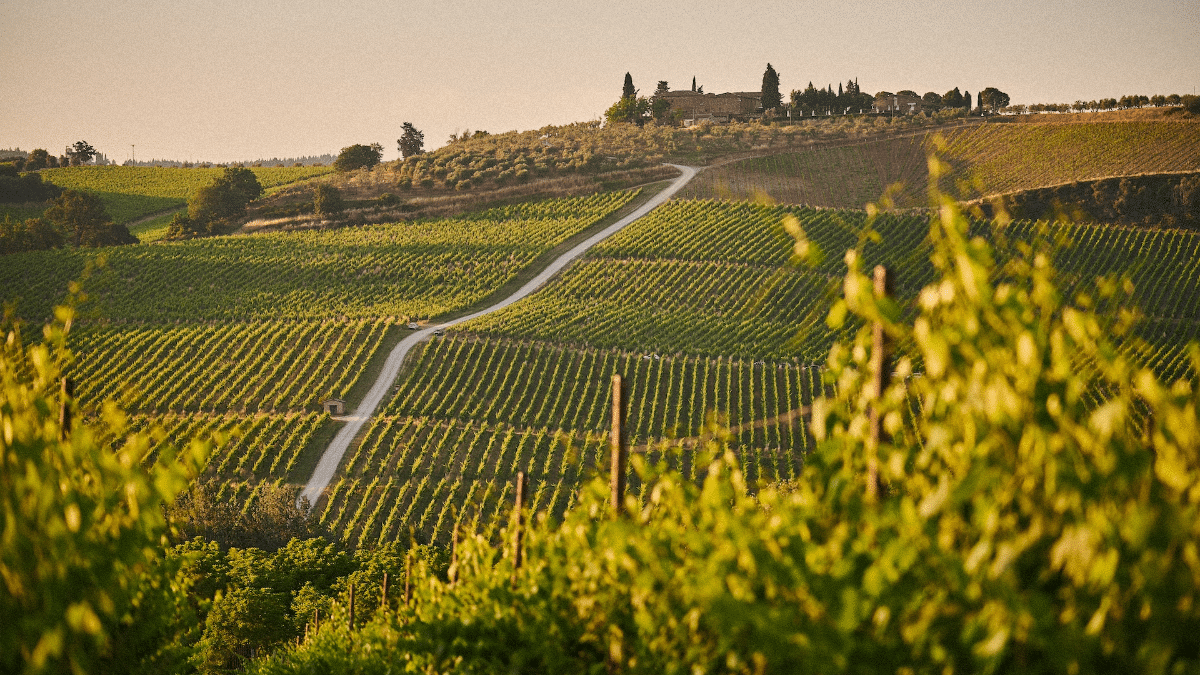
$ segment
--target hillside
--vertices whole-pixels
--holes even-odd
[[[545,159],[544,174],[513,182],[481,172],[449,183],[453,167],[498,157],[505,145],[471,137],[459,155],[429,157],[421,170],[448,171],[440,186],[398,188],[396,165],[319,178],[345,186],[352,209],[342,220],[284,217],[264,232],[94,250],[53,250],[7,255],[0,271],[0,300],[36,321],[66,295],[71,280],[82,279],[83,294],[68,341],[75,358],[62,366],[74,382],[80,425],[110,424],[93,440],[116,448],[127,437],[147,465],[170,466],[169,447],[212,438],[213,449],[174,517],[184,531],[214,538],[172,552],[200,588],[176,594],[202,607],[182,618],[190,650],[204,625],[202,650],[259,645],[228,658],[266,672],[392,670],[401,659],[428,659],[431,672],[516,653],[525,667],[559,648],[564,673],[607,662],[600,645],[639,649],[637,664],[653,673],[656,657],[679,662],[727,640],[706,659],[810,666],[794,654],[805,639],[841,659],[877,660],[888,611],[916,626],[924,610],[1015,596],[1039,611],[1046,632],[1064,625],[1060,589],[1095,589],[1084,614],[1100,613],[1101,599],[1121,582],[1090,580],[1098,567],[1076,562],[1101,543],[1122,553],[1098,555],[1114,576],[1134,563],[1147,579],[1190,540],[1195,518],[1195,388],[1182,378],[1200,363],[1200,233],[1155,225],[1049,223],[950,217],[932,223],[924,210],[828,208],[774,202],[878,200],[878,192],[896,179],[925,181],[927,148],[939,145],[953,172],[942,184],[1023,188],[1109,169],[1179,179],[1173,168],[1196,162],[1185,122],[1024,123],[927,130],[910,127],[845,139],[806,132],[840,130],[852,120],[777,128],[583,129],[571,142],[629,138],[627,156],[607,167],[563,147],[547,154],[549,132],[512,159]],[[690,198],[671,200],[604,240],[531,295],[493,313],[434,331],[437,321],[461,316],[523,284],[551,259],[632,211],[660,187],[605,189],[676,173],[653,146],[637,155],[638,138],[693,142],[675,152],[714,163]],[[613,373],[622,374],[630,452],[623,517],[614,517],[602,477],[610,461]],[[893,386],[875,403],[863,322],[884,317],[896,337]],[[1183,613],[1178,589],[1195,581],[1192,568],[1176,562],[1154,614]],[[213,636],[236,606],[256,627],[271,617],[274,638]],[[346,452],[325,453],[339,430],[357,430],[368,388],[385,397]],[[868,280],[847,271],[886,264],[895,303],[873,303]],[[415,347],[398,375],[373,385],[394,345],[433,334]],[[57,459],[55,405],[41,403],[42,448]],[[948,641],[976,664],[978,638],[956,624]],[[312,188],[287,186],[258,207],[285,208]],[[182,182],[111,188],[179,197]],[[887,437],[870,437],[868,407],[882,410]],[[346,400],[348,417],[332,418],[320,406],[329,396]],[[657,626],[684,626],[664,658]],[[296,495],[319,474],[306,514],[295,509]],[[918,200],[915,188],[893,194],[901,204]],[[384,187],[402,190],[400,201],[378,199]],[[1022,570],[992,571],[1022,555]],[[321,494],[330,456],[337,474]]]
[[[25,317],[43,317],[64,298],[69,281],[84,276],[85,300],[70,341],[78,356],[68,374],[76,380],[82,409],[93,415],[105,399],[117,399],[141,426],[162,425],[165,441],[174,443],[224,430],[234,435],[209,464],[205,479],[214,481],[222,498],[249,500],[262,482],[305,483],[332,425],[318,403],[331,395],[351,398],[404,330],[403,323],[468,307],[517,278],[539,256],[595,225],[636,198],[633,192],[619,192],[584,198],[529,203],[475,213],[461,219],[423,221],[317,232],[275,233],[87,250],[42,251],[9,255],[0,271],[2,294]],[[103,257],[105,263],[87,276],[83,271]]]
[[[751,476],[768,481],[793,478],[811,441],[798,410],[823,390],[820,373],[831,342],[844,333],[828,328],[824,317],[845,268],[840,252],[859,247],[865,264],[885,263],[894,269],[896,293],[905,306],[933,275],[923,217],[698,199],[724,176],[742,180],[724,195],[797,195],[796,201],[871,201],[894,179],[924,181],[930,133],[912,128],[870,140],[812,141],[814,128],[834,136],[853,120],[805,127],[730,126],[681,130],[581,127],[554,133],[472,138],[423,159],[425,167],[449,166],[501,153],[509,142],[543,149],[551,137],[564,144],[607,141],[627,155],[615,172],[653,177],[658,154],[635,155],[639,142],[692,143],[690,152],[733,153],[734,161],[705,170],[688,188],[692,198],[672,201],[599,246],[532,298],[435,339],[412,358],[386,405],[348,457],[327,498],[316,504],[322,525],[355,544],[388,541],[411,529],[443,542],[457,517],[485,530],[496,525],[513,471],[526,470],[540,508],[561,513],[605,448],[604,386],[611,371],[626,372],[634,405],[629,423],[639,445],[701,435],[712,414],[738,430],[733,439]],[[163,423],[168,440],[238,429],[210,466],[208,479],[243,503],[262,481],[302,484],[336,425],[316,409],[320,398],[342,395],[353,406],[384,353],[404,334],[401,323],[453,314],[510,284],[538,257],[630,202],[628,192],[529,203],[512,191],[512,203],[448,218],[424,218],[337,229],[277,232],[105,250],[106,266],[91,273],[75,338],[81,396],[88,402],[116,396],[144,424]],[[1198,129],[1194,122],[1134,120],[1066,125],[984,124],[946,131],[945,153],[959,172],[999,185],[1006,175],[1029,183],[1106,170],[1170,169],[1196,163],[1194,147],[1179,141]],[[1069,294],[1101,275],[1129,274],[1143,312],[1148,361],[1167,376],[1182,372],[1185,339],[1200,334],[1196,235],[1097,225],[1057,227],[1045,234],[1065,242],[1056,261]],[[49,251],[9,256],[0,284],[23,317],[45,316],[97,254],[90,251]],[[135,173],[86,172],[94,186],[178,200],[201,170],[139,170]],[[1030,171],[1041,147],[1054,156],[1068,142],[1103,157],[1063,173]],[[522,186],[475,185],[465,192],[442,186],[407,201],[458,199],[457,209]],[[788,217],[827,255],[815,269],[794,262]],[[1021,222],[1000,231],[981,221],[974,226],[987,239],[1029,240],[1039,229]],[[583,180],[595,194],[598,177],[565,166],[547,169],[546,181]],[[394,165],[337,177],[341,181],[397,180]],[[811,143],[804,151],[770,154],[772,148]],[[1026,164],[1023,171],[995,172],[1006,161]],[[137,175],[136,185],[101,184]],[[738,152],[765,155],[737,161]]]
[[[926,206],[925,188],[928,183],[927,154],[936,150],[953,169],[943,180],[941,188],[963,200],[1116,176],[1200,171],[1200,120],[1175,118],[1127,119],[1089,116],[1082,121],[1012,121],[1001,119],[963,128],[846,143],[833,142],[801,151],[770,154],[728,163],[706,171],[688,187],[686,198],[755,199],[764,196],[783,203],[856,209],[876,200],[892,183],[903,183],[903,188],[892,197],[900,208]]]
[[[220,168],[79,166],[40,170],[43,180],[63,188],[80,190],[97,194],[115,223],[129,225],[161,212],[182,208],[197,190],[214,182],[224,171]],[[285,185],[330,173],[333,169],[326,167],[255,167],[251,169],[268,195]],[[45,205],[35,204],[9,205],[0,205],[0,216],[7,214],[16,219],[25,219],[40,215],[45,209]],[[131,232],[148,240],[160,238],[165,228],[165,221],[133,227]]]
[[[739,123],[719,125],[705,123],[687,129],[672,126],[586,123],[545,127],[532,131],[491,134],[484,132],[467,133],[441,148],[406,159],[321,179],[339,188],[352,204],[348,218],[364,222],[423,216],[450,216],[497,202],[508,203],[535,198],[576,196],[640,185],[676,175],[664,162],[697,166],[829,143],[909,135],[914,129],[953,128],[978,122],[952,117],[941,121],[923,117],[889,119],[871,115],[804,119],[788,124]],[[323,219],[301,215],[311,201],[311,187],[282,190],[253,208],[250,229],[317,225]],[[377,200],[385,194],[394,195],[402,205],[388,208]]]

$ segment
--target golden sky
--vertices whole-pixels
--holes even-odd
[[[617,99],[627,70],[642,94],[651,94],[660,79],[674,88],[690,87],[692,76],[710,92],[758,89],[768,61],[778,70],[784,94],[813,82],[819,87],[857,77],[863,91],[946,91],[955,87],[975,92],[992,85],[1010,94],[1013,103],[1064,102],[1137,94],[1193,93],[1200,81],[1200,0],[868,2],[825,0],[782,2],[679,1],[499,2],[315,2],[85,0],[59,1],[0,0],[0,67],[5,85],[0,102],[0,148],[46,148],[54,152],[82,138],[114,160],[155,158],[227,161],[332,153],[349,144],[379,142],[393,159],[402,121],[425,131],[427,148],[442,145],[451,133],[466,128],[497,132],[596,119]]]

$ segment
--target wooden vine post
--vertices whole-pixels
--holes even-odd
[[[621,374],[614,374],[612,381],[612,425],[610,437],[611,446],[610,481],[611,501],[614,513],[620,515],[624,501],[626,468],[628,448],[628,440],[625,433],[625,408],[623,380]]]
[[[381,611],[386,612],[388,608],[388,574],[385,570],[382,575],[381,592],[381,602],[380,607]]]
[[[459,537],[459,528],[461,519],[456,520],[452,529],[451,552],[451,559],[448,571],[448,578],[452,586],[456,581],[457,575],[457,549]]]
[[[880,490],[878,471],[878,451],[882,435],[882,420],[880,412],[881,401],[888,382],[890,372],[888,351],[890,346],[886,337],[882,321],[876,320],[873,325],[873,341],[870,364],[872,375],[872,401],[869,411],[870,435],[868,450],[867,473],[867,499],[873,502],[878,499]],[[888,277],[886,268],[881,264],[874,267],[874,296],[881,299],[888,296]]]
[[[412,565],[412,554],[411,550],[406,557],[405,581],[404,586],[404,603],[406,609],[409,605],[411,600],[411,587]]]
[[[354,628],[355,612],[355,600],[354,585],[352,582],[349,586],[349,605],[348,628],[351,632]]]
[[[74,395],[74,381],[64,376],[61,380],[59,421],[60,431],[60,439],[65,441],[70,435],[71,427],[72,423],[71,412],[69,404]]]
[[[515,517],[513,539],[513,550],[514,570],[519,569],[522,564],[523,506],[525,499],[525,472],[518,472],[516,477],[514,513]]]

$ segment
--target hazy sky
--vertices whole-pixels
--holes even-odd
[[[55,153],[83,138],[118,163],[129,158],[133,144],[138,157],[226,161],[332,153],[349,144],[380,142],[388,159],[396,157],[401,124],[408,120],[425,132],[427,148],[443,145],[450,133],[467,128],[496,132],[595,119],[619,97],[625,71],[646,96],[664,79],[675,89],[689,87],[694,75],[707,92],[759,89],[766,62],[778,70],[784,95],[813,81],[818,87],[857,78],[864,92],[1000,88],[1016,103],[1067,102],[1128,94],[1193,93],[1200,82],[1200,0],[869,2],[826,0],[799,2],[706,1],[476,2],[314,1],[0,0],[0,64],[4,85],[0,100],[0,148],[46,148]]]

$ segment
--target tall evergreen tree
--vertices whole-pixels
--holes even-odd
[[[761,104],[764,111],[778,109],[782,103],[782,95],[779,88],[779,77],[772,65],[769,62],[763,75],[761,91]]]
[[[969,115],[972,108],[971,99],[971,95],[969,91],[964,90],[963,95],[963,106]]]
[[[631,75],[628,71],[625,75],[622,98],[636,97],[637,92],[633,84]]]
[[[424,134],[415,128],[413,124],[405,121],[402,125],[403,135],[398,141],[398,148],[404,159],[423,153],[423,142]]]
[[[691,91],[695,92],[697,90],[696,79],[694,75],[692,83],[691,90]]]

